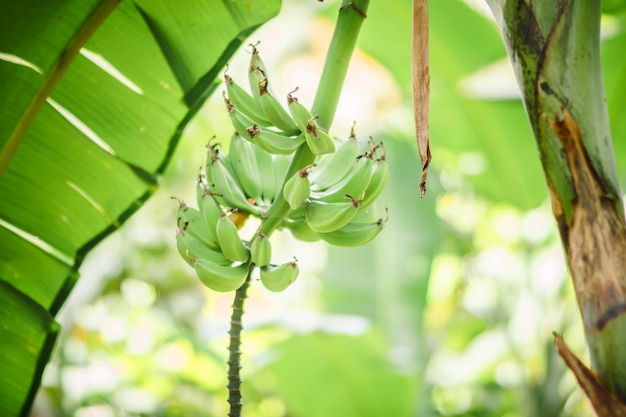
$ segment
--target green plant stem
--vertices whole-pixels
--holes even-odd
[[[365,18],[369,0],[344,1],[341,4],[335,30],[327,54],[324,66],[311,112],[318,117],[318,124],[324,128],[329,129],[333,121],[342,88],[360,29]],[[267,212],[263,224],[263,233],[269,237],[280,225],[290,209],[282,194],[280,194]],[[283,183],[300,169],[314,162],[315,156],[304,143],[295,153]]]
[[[242,406],[241,382],[240,371],[241,367],[240,360],[242,353],[240,349],[241,343],[241,338],[243,309],[250,281],[250,271],[248,277],[242,286],[236,290],[232,307],[232,311],[229,334],[230,335],[228,366],[228,383],[227,387],[229,392],[228,401],[230,408],[228,415],[230,417],[240,417]]]

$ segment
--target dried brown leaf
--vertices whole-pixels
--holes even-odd
[[[598,417],[626,417],[626,405],[622,403],[613,391],[611,391],[598,374],[589,368],[581,361],[576,356],[567,346],[559,334],[554,333],[556,347],[558,352],[572,372],[573,372],[581,387],[589,399]]]
[[[428,19],[428,0],[413,0],[413,7],[412,60],[412,72],[414,116],[418,148],[422,166],[422,171],[420,183],[420,196],[424,197],[426,190],[426,181],[428,168],[431,160],[431,156],[429,144],[428,122],[430,86],[428,51],[429,38]]]

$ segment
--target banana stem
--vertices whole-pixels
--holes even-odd
[[[242,402],[240,368],[241,370],[240,358],[242,353],[240,349],[241,339],[243,308],[247,293],[250,281],[250,273],[248,273],[248,277],[242,286],[236,290],[232,307],[232,311],[229,334],[230,335],[228,367],[228,383],[227,387],[229,392],[228,401],[230,408],[228,415],[230,417],[241,417]]]
[[[339,9],[339,13],[333,36],[327,54],[324,66],[311,112],[318,117],[317,123],[324,128],[329,129],[333,121],[342,88],[360,29],[365,18],[369,0],[361,0],[351,1],[343,0]],[[267,211],[263,225],[263,233],[269,237],[281,223],[291,209],[281,193]],[[283,183],[299,170],[314,162],[315,156],[304,143],[295,153]]]
[[[324,128],[329,129],[333,121],[343,85],[362,23],[366,16],[369,0],[363,0],[349,1],[343,0],[339,10],[338,19],[328,51],[314,102],[310,113],[319,117],[317,123]]]

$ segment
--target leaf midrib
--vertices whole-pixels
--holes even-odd
[[[88,40],[121,1],[122,0],[104,0],[93,12],[70,40],[65,48],[60,54],[50,70],[46,76],[10,135],[5,147],[0,150],[0,176],[1,178],[12,158],[47,98],[51,93],[67,69],[81,49]]]

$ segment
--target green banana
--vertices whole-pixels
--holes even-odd
[[[360,207],[360,203],[361,199],[357,199],[349,194],[345,196],[352,201],[338,202],[327,202],[315,200],[310,200],[304,207],[305,218],[309,227],[314,231],[318,233],[327,233],[338,229],[350,222],[357,213]]]
[[[388,212],[386,209],[386,217],[375,221],[361,222],[352,221],[340,228],[331,232],[325,233],[319,233],[320,238],[328,243],[337,246],[351,247],[363,245],[373,240],[383,229],[388,219]]]
[[[388,181],[389,175],[389,169],[385,157],[382,157],[374,162],[371,179],[367,189],[367,192],[361,204],[362,209],[370,206],[380,195],[383,191]]]
[[[283,226],[289,230],[295,238],[301,241],[310,242],[315,242],[321,240],[318,234],[310,228],[304,217],[300,217],[293,219],[287,219],[283,222]]]
[[[267,118],[255,98],[242,87],[234,82],[230,76],[224,75],[228,97],[237,108],[251,119],[264,126],[269,126],[273,123]]]
[[[321,156],[317,162],[316,168],[312,170],[309,176],[311,183],[311,187],[313,191],[323,191],[332,185],[343,179],[351,170],[359,154],[358,144],[356,139],[348,139],[339,146],[334,153]]]
[[[248,73],[248,78],[250,89],[252,91],[252,95],[258,103],[260,98],[259,89],[259,85],[267,75],[267,68],[260,56],[258,50],[255,45],[249,45],[253,48],[250,61]]]
[[[242,264],[234,266],[224,266],[206,259],[199,258],[194,261],[194,268],[198,277],[202,283],[212,290],[220,292],[226,292],[235,290],[242,286],[248,277],[249,264]]]
[[[307,125],[310,121],[316,119],[305,106],[300,103],[297,98],[292,95],[292,94],[299,89],[297,88],[289,93],[287,97],[288,107],[294,121],[300,130],[304,133],[307,129]]]
[[[299,268],[297,262],[294,257],[294,261],[289,262],[278,265],[271,264],[260,268],[260,277],[263,284],[268,290],[275,292],[280,292],[287,288],[290,284],[294,282],[299,273]]]
[[[208,190],[208,186],[202,183],[201,179],[199,178],[197,188],[197,200],[200,213],[201,213],[208,230],[210,238],[215,244],[216,247],[220,247],[217,243],[217,237],[215,231],[215,226],[220,214],[222,213],[221,207],[214,197],[212,192]]]
[[[257,126],[253,137],[256,142],[253,142],[268,152],[273,154],[284,155],[290,155],[304,143],[304,135],[301,134],[295,137],[287,136],[267,129],[263,129]]]
[[[370,182],[372,175],[373,161],[366,155],[361,155],[352,166],[351,171],[342,179],[322,192],[315,192],[311,194],[311,198],[328,202],[336,202],[345,201],[345,194],[356,195],[361,195],[367,188]]]
[[[268,80],[266,76],[258,85],[259,91],[259,104],[264,113],[271,122],[272,125],[285,132],[292,133],[297,133],[299,130],[298,126],[294,120],[275,97],[268,90]]]
[[[255,143],[252,139],[261,128],[256,121],[252,119],[241,111],[237,106],[233,105],[229,98],[223,95],[224,100],[232,124],[238,134],[245,139],[253,143]]]
[[[209,260],[222,265],[229,265],[233,262],[229,260],[220,252],[211,249],[195,236],[191,234],[184,229],[180,228],[176,235],[176,242],[178,251],[182,258],[189,264],[193,266],[195,257]]]
[[[245,262],[248,260],[250,255],[249,250],[243,242],[240,237],[236,226],[227,213],[222,213],[219,218],[216,225],[216,232],[218,239],[219,246],[225,257],[234,262]]]
[[[237,107],[232,104],[228,98],[224,97],[231,121],[237,133],[242,137],[255,145],[259,146],[268,152],[274,154],[283,154],[287,155],[293,153],[304,141],[303,135],[294,137],[264,128],[237,109]]]
[[[286,175],[288,171],[289,167],[291,163],[291,157],[283,155],[274,155],[273,160],[274,177],[273,190],[273,194],[272,202],[282,192],[284,183],[286,179]]]
[[[289,178],[286,182],[283,188],[283,195],[285,199],[292,208],[295,209],[301,206],[310,196],[310,183],[308,177],[309,173],[316,164],[311,164],[296,172],[291,178]]]
[[[265,266],[269,264],[271,260],[272,250],[271,244],[268,238],[264,235],[259,228],[255,237],[252,241],[250,245],[250,256],[251,262],[257,266],[261,267]]]
[[[236,132],[231,139],[229,150],[229,160],[237,181],[241,186],[246,196],[256,202],[261,199],[262,191],[262,183],[261,172],[258,163],[257,156],[254,150],[255,146],[248,141],[245,140]]]
[[[207,161],[206,169],[207,177],[213,185],[214,197],[224,206],[237,208],[258,215],[260,214],[259,208],[251,204],[248,200],[239,182],[228,169],[229,161],[229,157],[220,153],[216,158]]]
[[[316,121],[318,118],[317,116],[308,121],[304,133],[306,142],[313,154],[318,155],[329,154],[335,152],[335,146],[334,141],[327,132],[317,125]]]
[[[261,185],[261,200],[264,208],[269,208],[275,196],[274,191],[275,176],[274,171],[274,160],[272,155],[260,147],[258,146],[253,146],[253,149],[259,170],[259,174]]]
[[[198,239],[205,245],[210,248],[216,250],[220,249],[217,243],[213,238],[208,226],[204,220],[204,218],[200,211],[189,206],[181,200],[176,199],[180,202],[179,203],[177,224],[180,229],[184,229],[190,234],[194,235]]]

